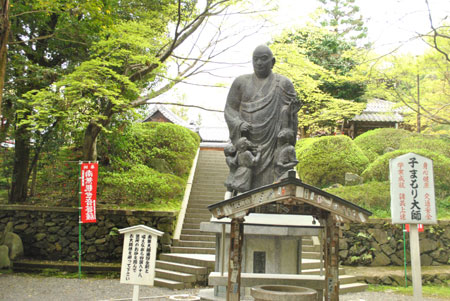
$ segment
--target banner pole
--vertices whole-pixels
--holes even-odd
[[[79,188],[79,222],[78,220],[79,226],[79,235],[78,262],[78,277],[81,281],[81,253],[82,255],[81,248],[81,223],[82,225],[81,216],[81,182],[80,184],[81,176],[81,167],[82,161],[79,161],[79,167],[80,165],[79,172],[80,177],[78,182]]]

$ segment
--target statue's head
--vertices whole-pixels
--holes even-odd
[[[269,76],[275,63],[275,59],[272,52],[268,46],[264,45],[261,45],[256,47],[253,53],[253,66],[255,75],[259,78],[265,78]]]
[[[252,145],[250,141],[245,137],[240,137],[236,143],[236,147],[239,151],[243,152],[250,149]]]
[[[280,142],[285,143],[290,143],[294,145],[295,145],[295,140],[294,131],[291,129],[287,128],[283,128],[278,134],[277,137]]]

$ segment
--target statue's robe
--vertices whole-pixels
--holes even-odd
[[[291,81],[285,77],[281,75],[271,73],[266,79],[258,79],[254,74],[243,75],[235,79],[229,92],[225,109],[225,119],[229,129],[231,142],[235,145],[238,139],[242,136],[246,136],[254,145],[259,147],[261,152],[261,158],[258,165],[253,168],[251,186],[252,189],[275,182],[274,165],[274,157],[277,144],[277,136],[282,128],[290,128],[296,134],[298,124],[297,113],[300,107],[300,104],[296,97],[296,93]],[[241,133],[241,126],[243,122],[247,122],[252,127],[250,131],[246,133]]]

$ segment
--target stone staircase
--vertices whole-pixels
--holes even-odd
[[[174,240],[170,254],[161,254],[160,259],[156,261],[155,280],[155,285],[175,289],[191,288],[197,285],[201,285],[206,286],[209,273],[214,270],[215,256],[215,235],[206,233],[200,231],[200,223],[209,221],[211,217],[210,213],[207,209],[208,205],[215,203],[224,199],[225,189],[224,183],[228,174],[228,168],[225,162],[225,157],[222,149],[201,149],[199,155],[183,226],[179,240]]]
[[[226,189],[223,184],[228,174],[228,169],[222,149],[201,149],[199,155],[182,229],[180,239],[174,240],[171,249],[171,253],[160,254],[160,258],[156,261],[155,280],[155,286],[167,287],[173,289],[182,289],[207,285],[209,273],[214,270],[215,262],[215,235],[200,231],[200,223],[210,221],[211,215],[206,206],[223,200]],[[320,246],[317,238],[305,237],[302,241],[302,274],[320,274]],[[345,270],[340,267],[340,293],[363,291],[367,288],[367,284],[356,283],[356,277],[345,274]]]
[[[317,237],[304,237],[302,240],[302,274],[307,275],[320,275],[320,265],[321,267],[320,258],[321,254],[319,242]],[[339,287],[340,294],[343,294],[353,292],[360,292],[365,290],[369,285],[365,283],[357,283],[357,277],[350,275],[345,275],[345,268],[339,267],[339,273],[340,289]],[[323,268],[322,273],[325,272]]]

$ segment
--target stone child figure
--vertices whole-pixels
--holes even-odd
[[[262,153],[258,150],[256,150],[256,155],[254,155],[252,151],[254,147],[249,140],[245,137],[241,137],[237,142],[236,146],[237,150],[237,168],[233,175],[233,179],[231,185],[232,190],[241,193],[250,190],[252,178],[252,168],[258,164]]]
[[[278,135],[278,145],[277,149],[275,153],[275,157],[274,161],[275,165],[274,169],[276,180],[277,181],[281,180],[287,176],[287,171],[292,169],[299,163],[296,157],[295,146],[292,144],[295,144],[295,139],[294,134],[292,130],[287,128],[283,128]]]
[[[240,76],[234,80],[228,95],[225,108],[225,117],[229,130],[231,142],[236,146],[238,140],[242,137],[246,137],[251,143],[259,148],[261,158],[259,163],[252,170],[250,190],[276,181],[274,170],[274,157],[277,146],[277,136],[282,128],[288,128],[297,134],[297,113],[301,106],[298,100],[292,83],[287,77],[271,72],[276,60],[268,46],[260,45],[254,50],[252,58],[254,73]]]
[[[235,172],[236,172],[238,166],[237,163],[236,148],[233,144],[228,144],[224,149],[224,151],[226,162],[229,168],[229,174],[225,182],[225,185],[227,189],[224,200],[232,197],[233,195],[232,180],[233,182]]]

